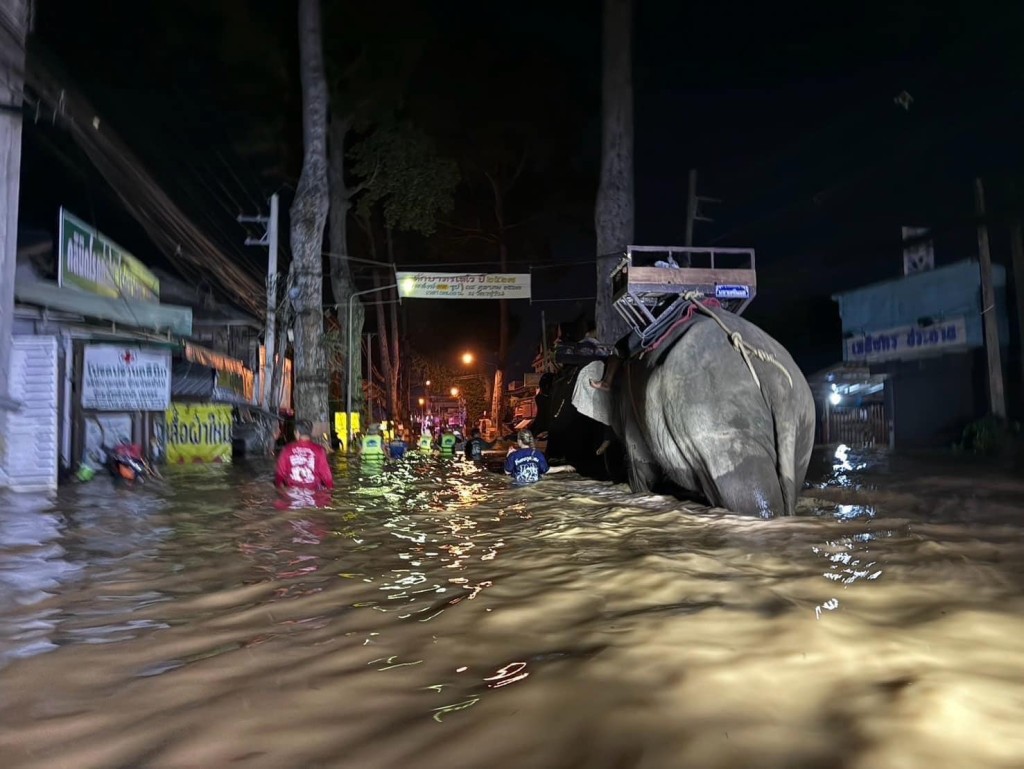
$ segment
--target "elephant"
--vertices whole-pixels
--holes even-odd
[[[606,434],[606,426],[579,412],[572,402],[573,391],[583,366],[571,365],[563,368],[556,377],[546,373],[540,380],[537,418],[531,427],[536,435],[547,435],[546,455],[552,464],[569,464],[582,475],[599,480],[610,480],[622,483],[628,480],[621,444],[616,444],[615,448],[599,455],[595,452]]]
[[[749,321],[722,309],[711,310],[701,305],[701,311],[642,353],[625,359],[605,397],[610,398],[610,424],[621,444],[632,491],[651,492],[667,487],[681,496],[693,496],[735,512],[767,518],[793,514],[807,471],[815,436],[815,403],[806,379],[784,346]],[[562,426],[556,418],[551,425],[552,441]]]

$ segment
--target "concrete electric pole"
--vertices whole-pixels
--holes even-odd
[[[721,203],[719,199],[697,196],[697,169],[689,169],[687,211],[685,235],[685,246],[689,247],[693,246],[693,234],[695,221],[712,222],[711,218],[700,215],[700,203]]]
[[[1018,325],[1018,338],[1024,345],[1024,232],[1021,219],[1018,215],[1012,222],[1011,227],[1012,270],[1016,301]],[[1021,398],[1020,403],[1024,404],[1024,354],[1020,354],[1021,376],[1021,389],[1017,395]]]
[[[975,193],[976,213],[979,219],[978,228],[978,239],[982,301],[982,312],[985,348],[987,353],[990,409],[993,416],[1002,419],[1006,418],[1004,387],[1001,364],[1000,344],[998,332],[998,317],[996,312],[988,229],[985,221],[986,211],[983,185],[981,178],[975,178]]]
[[[273,397],[272,386],[275,366],[278,248],[279,218],[279,195],[275,192],[270,199],[270,217],[256,216],[237,216],[239,223],[258,223],[267,226],[264,235],[260,238],[247,238],[244,244],[269,247],[267,282],[267,298],[266,321],[264,340],[265,353],[260,373],[260,405],[276,414],[278,409]]]
[[[6,453],[3,438],[6,433],[6,411],[18,407],[10,397],[10,371],[13,340],[14,290],[17,250],[17,230],[20,188],[23,89],[24,85],[25,43],[29,25],[29,0],[0,0],[0,470],[6,467]]]

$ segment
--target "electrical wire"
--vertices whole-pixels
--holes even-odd
[[[68,86],[66,79],[56,76],[50,64],[37,53],[32,53],[32,62],[25,72],[28,84],[41,100],[59,114],[75,140],[112,186],[123,203],[185,278],[210,273],[235,300],[259,318],[265,313],[265,287],[231,260],[203,233],[197,228],[150,176],[135,157],[113,132],[107,128],[82,95]]]

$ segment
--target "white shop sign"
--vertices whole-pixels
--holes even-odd
[[[845,340],[845,350],[844,361],[877,361],[903,359],[944,352],[952,348],[963,348],[967,346],[967,339],[965,322],[963,316],[926,326],[905,326],[859,335]]]
[[[530,274],[406,272],[396,272],[399,296],[403,298],[444,299],[529,299],[531,295]]]
[[[170,403],[171,379],[171,351],[165,350],[108,345],[90,345],[85,348],[82,384],[82,408],[103,411],[165,411]]]

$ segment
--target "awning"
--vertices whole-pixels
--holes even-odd
[[[192,333],[192,308],[125,299],[105,297],[61,286],[48,281],[17,281],[15,285],[15,296],[18,302],[125,325],[123,326],[186,337]]]
[[[190,342],[184,342],[184,356],[186,361],[215,371],[210,398],[216,402],[251,403],[254,397],[254,374],[241,361]]]

